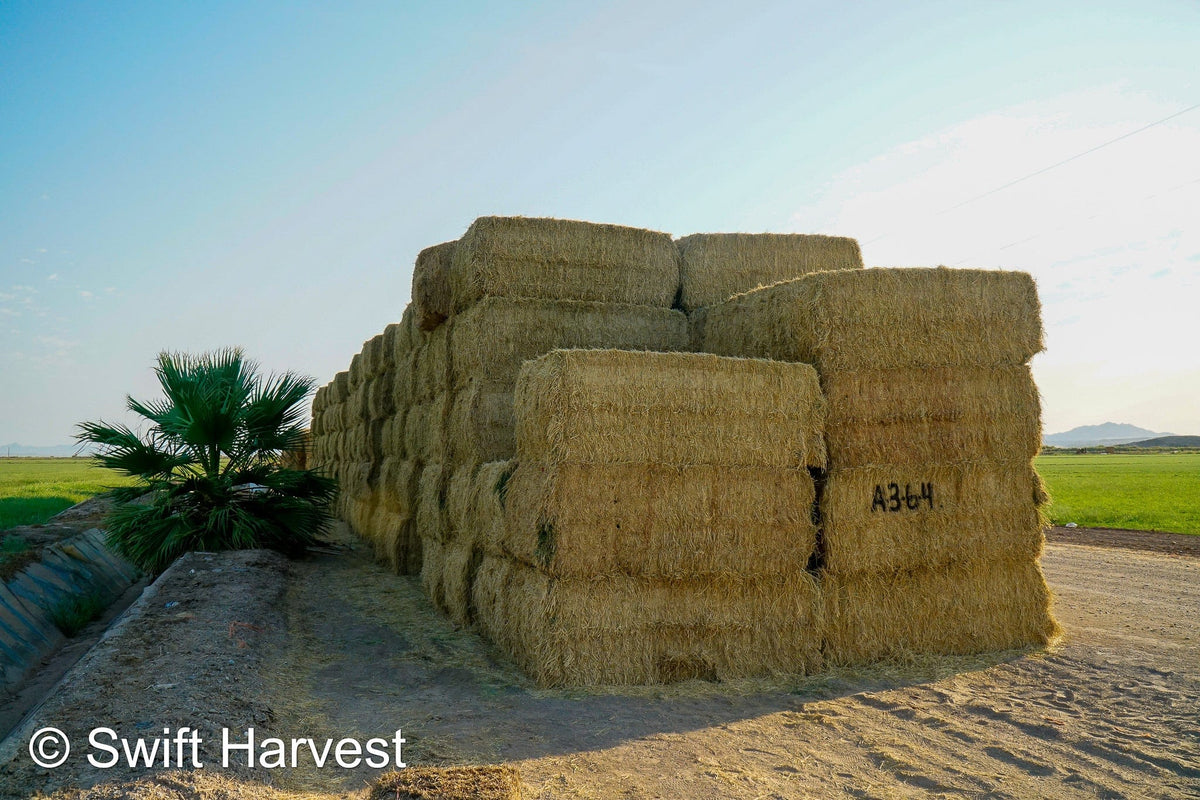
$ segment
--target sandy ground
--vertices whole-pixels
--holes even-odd
[[[833,673],[791,683],[684,684],[667,688],[593,692],[540,691],[470,631],[457,630],[426,603],[415,579],[390,576],[354,546],[291,564],[279,598],[245,598],[230,613],[262,628],[237,648],[227,636],[224,618],[210,626],[208,651],[187,644],[198,675],[207,675],[221,698],[188,690],[189,707],[173,707],[174,692],[163,692],[156,723],[212,705],[202,718],[211,722],[226,713],[230,726],[254,721],[279,737],[386,737],[403,728],[409,765],[506,762],[519,768],[528,798],[1063,797],[1200,797],[1200,559],[1149,551],[1051,542],[1043,561],[1066,637],[1049,653],[1005,653],[974,659],[941,659]],[[254,774],[255,779],[291,791],[355,795],[376,772],[302,768]],[[41,774],[12,767],[6,776],[34,789],[96,780],[95,774]],[[204,665],[231,655],[254,674],[243,684]],[[60,700],[82,722],[96,702],[85,697]],[[178,632],[160,644],[145,641],[148,652],[181,646]],[[104,714],[125,714],[109,701]]]

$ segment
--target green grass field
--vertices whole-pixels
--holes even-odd
[[[93,466],[90,459],[46,458],[2,458],[0,462],[0,530],[20,525],[43,523],[55,514],[75,504],[115,486],[129,483],[127,479],[114,472]]]
[[[1053,522],[1058,525],[1073,522],[1081,526],[1118,528],[1200,534],[1200,453],[1151,453],[1147,454],[1059,454],[1040,456],[1035,463],[1054,500],[1047,510]]]

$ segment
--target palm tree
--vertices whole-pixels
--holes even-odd
[[[281,455],[304,447],[302,400],[314,389],[315,380],[290,373],[263,378],[256,365],[235,348],[199,356],[160,353],[155,371],[165,397],[145,404],[127,397],[128,408],[152,423],[142,435],[121,424],[81,423],[78,441],[100,445],[97,463],[139,479],[138,485],[112,491],[117,504],[107,522],[109,544],[146,571],[158,573],[184,552],[265,547],[296,555],[314,543],[330,518],[329,508],[337,486],[331,479],[310,471],[283,468]]]

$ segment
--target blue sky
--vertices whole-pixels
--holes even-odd
[[[295,369],[327,381],[368,338],[403,312],[417,250],[457,236],[482,214],[547,215],[628,224],[684,234],[700,231],[830,232],[858,237],[869,265],[951,265],[1029,269],[1041,286],[1049,349],[1034,362],[1049,431],[1110,420],[1184,433],[1200,433],[1200,313],[1200,108],[985,198],[981,194],[1200,103],[1200,6],[1192,2],[978,3],[346,3],[73,4],[4,2],[0,15],[0,442],[62,444],[80,419],[121,419],[124,394],[153,395],[151,363],[160,349],[202,350],[238,343],[271,370]]]

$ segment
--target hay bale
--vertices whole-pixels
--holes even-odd
[[[336,374],[332,383],[334,399],[338,403],[344,403],[348,397],[350,392],[349,385],[349,373],[345,371]]]
[[[395,361],[397,349],[397,340],[401,334],[401,323],[391,323],[384,327],[383,335],[382,354],[383,372],[391,372],[395,367]]]
[[[415,367],[414,400],[419,401],[430,400],[450,388],[450,331],[453,326],[446,324],[424,336],[424,345],[418,352]]]
[[[449,393],[443,393],[431,402],[420,403],[411,407],[405,418],[405,431],[404,438],[405,450],[409,457],[428,463],[440,463],[444,460],[446,449],[445,433],[449,407]]]
[[[455,311],[462,311],[486,297],[533,298],[552,300],[577,300],[668,307],[672,304],[678,289],[678,254],[669,235],[635,228],[567,220],[512,217],[480,217],[470,227],[455,249],[450,276]]]
[[[823,429],[824,405],[815,371],[807,365],[720,357],[707,354],[652,353],[611,350],[557,350],[524,365],[516,389],[518,459],[523,462],[566,463],[721,464],[731,466],[769,466],[785,468],[824,465]]]
[[[405,445],[405,412],[398,411],[387,419],[383,431],[382,453],[385,458],[404,458],[408,456]]]
[[[472,486],[468,520],[468,527],[471,540],[479,550],[496,555],[503,554],[502,543],[505,531],[505,513],[509,484],[516,468],[515,461],[505,460],[482,464],[476,473]]]
[[[687,313],[688,320],[689,348],[690,352],[704,352],[704,335],[705,325],[707,318],[707,308],[698,308]]]
[[[455,395],[447,424],[447,439],[448,457],[452,464],[475,464],[511,458],[516,454],[516,424],[512,390],[505,391],[497,385],[478,381],[471,381]]]
[[[383,418],[391,415],[395,410],[394,397],[394,381],[387,373],[371,378],[366,387],[367,403],[367,416],[373,420]]]
[[[1049,644],[1061,633],[1051,613],[1052,595],[1036,562],[1026,559],[962,563],[953,567],[890,573],[828,574],[824,580],[824,634],[826,659],[833,664],[847,665],[891,658],[904,659],[916,654],[965,654]]]
[[[820,597],[817,582],[806,572],[753,581],[717,579],[709,580],[657,581],[626,577],[594,579],[556,579],[508,560],[485,556],[475,577],[473,598],[481,629],[542,686],[667,683],[696,678],[723,680],[772,674],[803,674],[820,669]]]
[[[473,380],[493,383],[506,389],[513,387],[522,362],[561,348],[612,348],[630,350],[683,351],[688,347],[686,317],[678,311],[642,306],[566,301],[518,300],[488,298],[455,318],[451,335],[453,356],[452,375],[455,387],[463,387]]]
[[[446,501],[446,514],[447,536],[448,540],[459,540],[470,541],[471,512],[470,507],[475,475],[478,469],[479,464],[467,464],[453,469],[447,481],[445,493]]]
[[[880,466],[834,471],[828,475],[820,500],[825,570],[834,573],[884,572],[942,566],[955,561],[996,559],[1000,557],[1037,559],[1043,546],[1043,520],[1034,499],[1037,479],[1029,464],[980,464]]]
[[[570,464],[551,466],[521,461],[506,486],[502,551],[553,576],[586,578],[613,574],[678,579],[705,576],[755,576],[791,574],[805,569],[816,549],[817,531],[811,516],[815,493],[812,477],[806,469],[648,464]]]
[[[704,349],[713,353],[812,363],[823,376],[832,371],[961,366],[1020,366],[1043,349],[1040,305],[1033,279],[1027,273],[939,268],[849,270],[814,273],[798,279],[742,294],[710,308],[705,322]]]
[[[418,350],[412,350],[402,357],[398,357],[398,362],[393,374],[393,404],[395,408],[408,410],[416,401],[416,366],[418,362]]]
[[[446,518],[446,486],[447,478],[442,465],[438,463],[424,466],[420,472],[417,494],[416,516],[415,520],[417,533],[423,540],[445,541],[448,529]]]
[[[450,241],[424,249],[418,254],[414,269],[412,287],[412,306],[418,328],[423,331],[432,331],[442,324],[451,313],[452,305],[449,277],[451,264],[457,241]]]
[[[376,485],[375,548],[376,556],[398,574],[414,574],[419,571],[421,559],[421,543],[416,524],[417,503],[421,471],[415,462],[402,459],[385,459],[382,463]]]
[[[362,352],[361,351],[352,357],[350,366],[348,370],[349,382],[349,389],[352,392],[360,387],[366,378],[364,366],[364,361]]]
[[[435,607],[444,613],[448,613],[444,592],[445,562],[445,546],[441,539],[421,537],[422,557],[420,569],[420,577],[423,591]]]
[[[383,356],[384,348],[384,334],[378,334],[365,342],[362,351],[362,367],[364,380],[370,380],[382,373],[385,368],[385,364]]]
[[[812,272],[864,268],[859,243],[852,238],[820,235],[784,234],[712,233],[686,236],[676,241],[680,256],[680,305],[688,311],[721,302],[736,294],[796,278]]]
[[[454,767],[439,768],[410,766],[403,770],[390,773],[376,780],[371,787],[368,800],[522,800],[520,773],[513,767],[501,765]]]
[[[466,627],[471,626],[474,616],[472,593],[472,584],[482,556],[469,541],[449,541],[442,546],[442,566],[443,572],[440,585],[443,609],[456,624]]]

